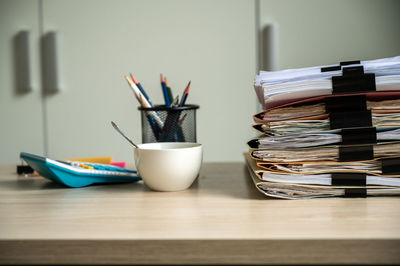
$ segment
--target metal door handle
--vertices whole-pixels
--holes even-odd
[[[58,73],[57,47],[57,39],[56,32],[52,31],[46,33],[42,38],[41,42],[42,50],[42,81],[44,92],[47,94],[53,94],[57,93],[62,89],[60,89]]]
[[[30,93],[33,89],[31,82],[30,60],[29,45],[29,34],[30,34],[28,30],[22,30],[15,35],[14,40],[14,55],[15,65],[14,69],[15,73],[15,90],[17,94]]]
[[[263,30],[262,37],[262,49],[263,47],[262,54],[262,69],[270,71],[278,70],[278,26],[275,22],[270,24],[266,25]]]

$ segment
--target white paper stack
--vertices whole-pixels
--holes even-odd
[[[254,86],[260,102],[265,109],[267,109],[289,102],[312,97],[332,94],[332,82],[331,77],[343,74],[343,67],[339,70],[333,71],[321,72],[321,68],[328,68],[337,66],[335,65],[327,65],[308,68],[292,69],[272,72],[264,71],[260,71],[259,75],[255,77]],[[376,77],[376,91],[400,91],[400,56],[396,57],[365,61],[355,64],[346,65],[346,67],[363,66],[365,73],[374,73]]]

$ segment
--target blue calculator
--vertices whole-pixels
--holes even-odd
[[[42,176],[55,182],[74,188],[87,186],[92,184],[107,183],[119,183],[136,182],[141,180],[136,171],[110,165],[82,162],[62,161],[54,160],[45,157],[24,152],[20,152],[20,158],[24,160],[36,171]]]

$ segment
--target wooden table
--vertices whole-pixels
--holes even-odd
[[[286,200],[269,199],[260,194],[253,186],[244,163],[205,163],[198,180],[190,189],[180,192],[152,192],[141,183],[131,184],[101,185],[75,189],[66,188],[39,177],[24,177],[15,175],[15,166],[0,166],[0,264],[153,264],[165,263],[184,264],[280,264],[335,264],[346,263],[369,264],[400,263],[400,198],[393,198]]]

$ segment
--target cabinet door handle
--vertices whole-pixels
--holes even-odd
[[[263,66],[261,67],[265,70],[272,71],[278,70],[278,24],[276,23],[270,23],[265,26],[263,30],[262,37],[262,48],[263,46],[262,55],[262,60]]]
[[[33,89],[31,82],[30,60],[29,43],[29,34],[30,34],[28,30],[22,30],[15,35],[14,40],[14,53],[15,69],[14,67],[15,75],[15,90],[17,94],[22,94],[31,92]]]
[[[58,74],[57,49],[57,39],[56,32],[51,31],[42,36],[41,44],[42,48],[42,79],[43,89],[45,94],[54,94],[60,91],[59,79]]]

